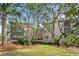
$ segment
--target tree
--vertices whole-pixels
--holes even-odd
[[[43,10],[44,4],[39,5],[41,4],[33,4],[31,5],[32,7],[32,18],[34,19],[35,23],[36,24],[34,24],[36,28],[36,29],[35,35],[36,33],[35,37],[36,36],[39,28],[39,24],[40,24],[42,20],[41,19]]]
[[[6,24],[7,16],[10,15],[16,15],[17,13],[17,15],[21,14],[16,11],[16,5],[18,4],[10,4],[4,3],[0,5],[0,9],[1,11],[0,12],[2,16],[2,42],[1,44],[3,47],[4,43],[5,39],[6,41]]]

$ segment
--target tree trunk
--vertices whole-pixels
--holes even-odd
[[[3,12],[2,19],[2,41],[1,45],[3,46],[4,44],[5,39],[6,41],[6,16],[7,16],[6,12]]]
[[[29,18],[28,13],[27,11],[28,21],[28,46],[32,45],[31,44],[31,43],[30,40],[31,42],[30,36],[30,32],[29,23],[30,19]]]
[[[53,25],[52,26],[53,30],[52,34],[52,38],[54,38],[54,22],[53,20]]]
[[[37,17],[37,22],[38,22],[35,34],[36,39],[37,37],[37,36],[39,25],[39,19]]]
[[[31,40],[30,36],[31,38],[30,33],[30,26],[29,28],[30,23],[29,25],[30,19],[28,15],[28,45],[29,47],[31,44]],[[26,13],[28,14],[28,12]]]

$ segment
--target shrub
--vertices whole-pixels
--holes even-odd
[[[77,39],[71,36],[68,36],[62,39],[61,40],[63,41],[60,43],[68,46],[73,46],[77,43],[74,42],[78,42],[75,40]]]
[[[65,38],[61,38],[59,42],[60,45],[64,45],[64,42]]]
[[[59,42],[60,40],[58,36],[57,36],[53,38],[55,39],[54,40],[53,44],[57,44],[55,45],[59,46]]]
[[[18,43],[22,45],[27,44],[28,40],[27,42],[27,39],[25,39],[19,38],[17,41]]]
[[[79,37],[77,37],[74,45],[78,47],[79,47]]]
[[[31,41],[31,43],[34,43],[37,39],[36,38],[32,38]]]

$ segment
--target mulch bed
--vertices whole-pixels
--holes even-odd
[[[4,51],[8,51],[16,49],[21,49],[26,47],[26,46],[15,44],[4,44],[4,46],[1,46],[0,44],[0,52]]]
[[[33,48],[37,45],[29,45],[31,46],[17,44],[4,44],[4,46],[1,46],[0,44],[0,52],[9,51],[17,49],[29,48]]]
[[[79,50],[79,48],[74,46],[71,46],[67,47],[63,45],[57,46],[58,45],[53,45],[54,47],[59,48],[63,48],[69,50]]]

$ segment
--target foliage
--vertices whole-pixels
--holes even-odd
[[[75,46],[79,47],[79,37],[78,37],[75,43]]]
[[[78,47],[79,43],[78,45],[79,42],[78,39],[79,41],[78,37],[70,36],[65,37],[60,39],[60,44],[62,45],[73,46],[77,45]]]
[[[33,44],[37,39],[33,37],[32,38],[30,42]]]
[[[69,45],[67,46],[71,46],[74,45],[74,41],[75,39],[70,37],[69,35],[68,37],[64,38],[64,44]]]
[[[4,31],[3,35],[6,31],[5,32],[6,24],[6,19],[7,19],[11,20],[10,19],[14,20],[14,17],[16,21],[20,21],[23,20],[21,21],[25,22],[24,24],[20,23],[19,24],[16,22],[18,24],[16,25],[15,23],[13,27],[15,28],[12,29],[11,30],[13,34],[14,35],[18,37],[19,36],[23,37],[25,32],[25,36],[27,36],[26,39],[28,39],[28,43],[30,43],[35,42],[33,41],[37,38],[31,38],[33,39],[29,38],[33,36],[29,34],[31,33],[30,32],[36,33],[38,32],[46,32],[43,30],[45,30],[49,31],[52,35],[52,37],[55,35],[53,35],[54,33],[55,25],[59,20],[63,19],[64,22],[64,19],[67,20],[71,25],[72,23],[72,28],[71,28],[72,30],[65,31],[65,33],[67,36],[66,38],[66,35],[63,39],[64,42],[61,42],[68,45],[72,45],[76,44],[74,43],[76,39],[75,37],[78,36],[79,36],[78,33],[79,35],[79,20],[78,22],[79,18],[78,20],[79,16],[78,18],[79,14],[79,8],[78,4],[72,4],[74,3],[70,4],[24,4],[26,3],[22,4],[14,4],[10,3],[12,4],[4,3],[6,4],[2,3],[4,4],[0,4],[0,13],[1,15],[6,14],[5,21],[1,20],[4,22],[3,29],[4,27]],[[31,21],[33,24],[32,24],[33,26],[31,27],[34,27],[32,31],[30,31],[30,29],[27,30],[29,31],[24,31],[22,27],[23,25],[27,25],[28,29],[30,26]],[[53,38],[56,39],[54,41],[55,44],[59,45],[59,43],[63,40],[59,40],[62,38],[58,37]],[[21,44],[24,44],[25,42],[23,38],[20,38],[19,41]],[[43,29],[40,29],[40,31],[39,30],[40,26],[38,25],[42,24],[43,25]],[[74,37],[72,36],[69,37],[68,35],[72,35],[70,34],[75,34],[76,36]],[[61,15],[62,15],[66,16],[63,18]],[[68,33],[70,32],[75,32],[73,33]],[[28,21],[28,24],[25,24],[27,23]],[[61,30],[60,30],[61,32],[63,31]],[[60,28],[59,24],[58,25]]]
[[[23,45],[28,43],[29,42],[25,39],[19,38],[18,40],[17,38],[17,43]]]
[[[55,44],[59,46],[59,40],[60,42],[59,36],[56,36],[55,35],[53,44]]]

